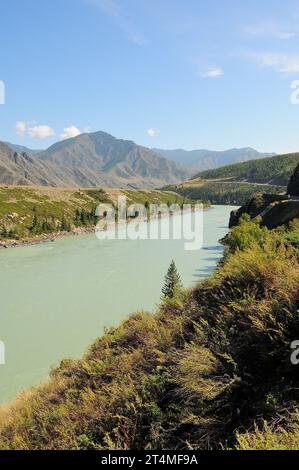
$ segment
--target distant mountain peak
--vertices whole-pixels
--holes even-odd
[[[246,147],[242,148],[233,148],[222,151],[209,150],[205,149],[191,150],[178,149],[174,150],[152,149],[161,155],[177,163],[187,166],[197,172],[218,168],[226,165],[248,161],[255,159],[273,156],[276,154],[274,153],[262,153],[251,147]]]
[[[13,144],[9,142],[4,142],[8,147],[19,153],[25,153],[28,155],[34,155],[42,151],[41,149],[32,149],[25,146],[14,144]]]
[[[17,184],[45,184],[55,186],[92,187],[96,186],[138,188],[156,188],[169,184],[182,182],[192,176],[193,172],[189,169],[172,162],[148,148],[138,145],[131,140],[118,139],[102,130],[94,133],[85,133],[69,139],[57,142],[44,151],[34,154],[29,149],[11,144],[4,149],[2,155],[0,150],[0,167],[2,161],[7,171],[3,171],[0,183]],[[16,153],[14,158],[13,154],[17,148],[22,151]]]

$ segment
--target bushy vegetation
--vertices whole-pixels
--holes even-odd
[[[295,219],[290,222],[288,226],[288,230],[285,231],[284,237],[286,242],[299,249],[299,219]]]
[[[273,424],[269,425],[266,421],[259,429],[256,425],[254,431],[241,435],[237,435],[237,443],[236,450],[266,450],[287,451],[285,450],[294,451],[299,451],[299,419],[298,412],[295,413],[291,414],[286,420],[285,417],[278,416]]]
[[[16,402],[2,410],[0,422],[0,449],[187,449],[258,448],[298,448],[298,426],[295,419],[298,400],[299,379],[298,370],[290,361],[290,343],[299,337],[299,254],[297,249],[285,239],[287,233],[296,233],[296,222],[288,229],[271,231],[244,217],[227,238],[225,259],[212,278],[180,296],[163,301],[155,316],[142,311],[130,317],[118,327],[111,329],[95,342],[82,360],[63,361],[51,374],[51,378],[47,384],[19,397]]]

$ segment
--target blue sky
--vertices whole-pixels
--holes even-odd
[[[1,51],[0,80],[5,83],[5,105],[0,105],[0,140],[6,140],[36,148],[45,148],[57,140],[85,131],[104,130],[120,138],[127,138],[149,147],[226,149],[232,147],[252,146],[260,150],[282,152],[299,151],[299,106],[291,103],[291,83],[299,78],[299,0],[124,0],[9,0],[1,3],[1,22],[0,37]]]

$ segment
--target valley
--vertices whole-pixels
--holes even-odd
[[[287,202],[279,202],[280,212],[274,229],[262,224],[264,207],[256,202],[257,216],[252,218],[245,207],[241,210],[239,219],[228,233],[224,220],[232,208],[219,206],[205,214],[205,246],[198,254],[181,252],[177,243],[142,244],[117,242],[113,247],[101,244],[93,237],[85,240],[59,241],[51,247],[33,247],[21,251],[15,260],[15,250],[0,254],[5,271],[0,273],[6,315],[3,339],[20,358],[12,363],[23,369],[21,375],[15,370],[3,369],[2,384],[9,383],[9,388],[2,388],[2,398],[7,399],[26,384],[35,383],[47,376],[44,367],[49,357],[56,362],[63,353],[66,357],[51,373],[49,380],[0,410],[0,449],[57,450],[61,449],[96,450],[154,449],[199,450],[298,450],[298,373],[292,349],[298,328],[299,267],[298,263],[299,235],[299,211],[286,221]],[[187,289],[180,289],[160,300],[155,312],[151,310],[161,288],[163,269],[175,255]],[[74,352],[103,327],[102,321],[108,311],[110,326],[92,345],[81,359],[70,358],[71,342],[75,344]],[[299,193],[298,167],[291,178],[288,187],[296,204]],[[115,327],[112,322],[124,316],[124,303],[132,312],[136,301],[139,310]],[[16,298],[6,295],[12,275],[19,294]],[[268,204],[270,197],[275,204],[277,196],[261,195],[259,200]],[[41,334],[33,334],[26,328],[34,321],[34,330],[41,328]],[[17,312],[24,323],[15,331]],[[31,343],[40,354],[31,356]],[[105,266],[105,282],[101,282],[103,273],[99,266]],[[63,347],[52,349],[53,341]],[[42,330],[47,330],[47,342],[43,337]],[[223,248],[218,243],[221,232]],[[148,311],[140,310],[141,303]],[[135,262],[130,264],[133,252]],[[116,295],[120,285],[121,295]]]
[[[298,298],[299,198],[298,154],[247,163],[247,179],[243,175],[243,164],[217,170],[197,177],[182,185],[161,190],[91,189],[6,186],[0,188],[0,214],[5,237],[15,236],[15,230],[25,239],[34,230],[37,238],[57,227],[68,233],[77,229],[93,229],[96,203],[115,203],[118,195],[126,195],[130,201],[147,205],[151,202],[179,203],[194,201],[202,184],[223,185],[224,195],[230,184],[256,193],[239,209],[226,205],[218,205],[204,213],[204,247],[196,252],[185,252],[183,240],[146,241],[134,240],[99,240],[93,235],[57,240],[53,243],[1,252],[2,307],[6,313],[2,320],[1,340],[12,360],[1,371],[0,401],[6,402],[31,385],[41,385],[0,409],[0,449],[98,449],[190,448],[198,450],[231,448],[235,449],[298,448],[297,377],[289,349],[297,329]],[[173,259],[178,263],[180,288],[160,298],[164,274]],[[94,342],[82,359],[78,359],[90,341]],[[12,284],[19,295],[12,296],[9,288]],[[275,424],[282,414],[284,418],[280,427]],[[50,364],[56,364],[56,368],[48,375]]]
[[[297,464],[295,451],[299,451],[299,100],[299,0],[272,1],[268,0],[187,0],[63,0],[10,0],[1,2],[0,153],[0,462],[32,465],[57,464],[89,466],[110,465],[138,469],[147,464],[196,464],[200,470],[215,464],[218,468],[282,462],[290,467]],[[288,451],[272,455],[269,451]]]

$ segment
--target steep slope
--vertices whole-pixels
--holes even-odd
[[[45,162],[37,160],[37,159],[24,153],[21,154],[14,151],[4,143],[0,143],[0,184],[19,185],[49,185],[53,186],[64,185],[69,182],[71,183],[70,175],[66,173],[62,178],[59,172],[53,167]]]
[[[138,145],[131,141],[121,140],[103,132],[95,132],[97,133],[82,134],[77,137],[60,142],[55,144],[45,151],[38,154],[37,157],[41,160],[59,167],[66,167],[72,169],[76,169],[88,177],[91,185],[98,185],[100,181],[104,180],[107,186],[136,187],[153,187],[162,186],[166,182],[170,183],[184,180],[191,174],[190,170],[181,167],[155,153],[151,150]],[[76,183],[82,185],[80,178],[78,178]]]
[[[180,164],[190,166],[193,170],[202,171],[218,168],[227,165],[266,157],[276,155],[273,153],[261,153],[252,148],[242,148],[240,149],[231,149],[224,151],[198,150],[187,151],[182,149],[170,150],[154,149],[156,152],[173,161]]]
[[[35,185],[59,187],[76,187],[80,186],[87,187],[109,185],[109,178],[105,176],[105,179],[100,172],[95,179],[94,173],[86,168],[82,169],[74,167],[58,166],[29,155],[25,153],[17,153],[5,144],[0,143],[0,184],[17,185]]]

